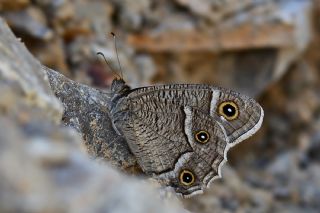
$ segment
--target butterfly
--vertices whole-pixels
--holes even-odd
[[[227,160],[227,154],[229,149],[254,134],[262,125],[264,114],[262,107],[253,99],[228,89],[200,84],[183,84],[161,85],[131,89],[122,78],[117,78],[112,81],[109,109],[113,127],[116,132],[124,138],[142,170],[145,174],[158,180],[161,184],[174,189],[177,194],[186,197],[201,193],[217,177],[221,177],[221,168]]]

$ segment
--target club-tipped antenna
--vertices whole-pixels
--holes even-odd
[[[101,55],[109,68],[113,74],[114,74],[121,79],[122,79],[122,77],[118,75],[119,74],[115,72],[112,68],[110,64],[105,57],[105,55],[101,52],[97,52],[97,55]]]
[[[116,53],[118,63],[121,77],[123,80],[123,73],[119,58],[117,47],[116,37],[115,33],[111,32],[111,34],[113,37],[114,41],[114,45]]]

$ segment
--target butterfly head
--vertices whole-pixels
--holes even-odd
[[[118,94],[123,95],[130,91],[131,88],[130,88],[122,78],[118,79],[119,78],[116,78],[112,81],[111,90],[113,94]]]

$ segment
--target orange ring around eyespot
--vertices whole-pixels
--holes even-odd
[[[232,101],[223,101],[225,102],[221,102],[218,107],[218,114],[222,116],[229,121],[231,121],[237,119],[239,116],[239,109],[236,103]],[[235,108],[235,114],[233,116],[229,116],[224,113],[223,108],[224,107],[228,104]]]
[[[210,134],[206,131],[203,130],[199,131],[195,134],[195,138],[197,142],[202,143],[203,143],[203,144],[208,142],[210,138]],[[198,137],[201,133],[205,133],[207,137],[207,139],[203,141]]]
[[[182,184],[186,186],[190,186],[191,185],[195,182],[195,178],[194,174],[190,171],[186,169],[185,169],[181,171],[179,177],[181,185]],[[191,177],[191,181],[192,182],[188,183],[183,180],[183,176],[186,174],[189,174]]]

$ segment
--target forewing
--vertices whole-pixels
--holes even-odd
[[[143,171],[148,174],[158,174],[162,172],[168,171],[173,169],[176,162],[181,155],[192,150],[190,145],[184,132],[184,122],[185,116],[183,110],[178,106],[150,100],[142,106],[131,106],[137,104],[137,103],[130,101],[126,103],[132,107],[129,107],[126,114],[121,113],[122,119],[116,119],[115,125],[125,136],[131,150],[137,158],[138,161]]]
[[[255,133],[261,126],[264,116],[264,112],[261,106],[253,99],[230,90],[224,89],[217,90],[213,90],[213,96],[212,96],[210,113],[212,117],[219,121],[224,127],[228,136],[230,144],[234,145],[246,139]],[[238,110],[238,115],[235,119],[231,120],[225,119],[219,112],[219,105],[226,102],[232,102],[237,106]]]

